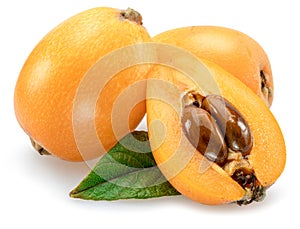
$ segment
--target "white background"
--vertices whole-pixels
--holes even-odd
[[[0,164],[0,228],[53,228],[58,227],[79,228],[101,228],[118,226],[122,228],[160,228],[164,227],[173,228],[185,227],[208,228],[256,228],[262,226],[274,226],[299,225],[298,214],[299,202],[299,165],[300,159],[298,130],[299,126],[299,67],[300,37],[299,33],[300,23],[299,8],[296,0],[275,1],[261,0],[241,1],[237,0],[181,1],[123,1],[62,0],[56,1],[11,0],[0,2],[0,124],[1,159]],[[236,205],[208,206],[193,202],[182,196],[149,200],[130,200],[111,202],[95,202],[70,199],[68,195],[69,191],[76,186],[90,170],[85,163],[72,163],[49,157],[39,156],[31,147],[27,137],[16,122],[13,107],[13,93],[16,80],[24,62],[32,49],[45,34],[60,22],[79,12],[95,6],[108,6],[125,9],[129,6],[140,12],[144,19],[144,25],[152,36],[166,30],[178,27],[192,25],[217,25],[229,27],[239,30],[251,36],[261,44],[269,56],[272,66],[275,83],[275,99],[271,109],[281,126],[287,144],[287,162],[285,171],[275,184],[269,190],[264,202],[242,207]]]

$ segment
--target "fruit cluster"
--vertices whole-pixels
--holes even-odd
[[[262,47],[255,41],[245,34],[232,29],[215,26],[196,26],[174,29],[151,37],[143,25],[141,15],[132,9],[120,10],[111,8],[99,7],[79,13],[59,25],[46,35],[32,51],[21,70],[15,89],[14,101],[16,117],[21,126],[30,137],[35,148],[42,154],[51,154],[65,160],[78,161],[93,159],[106,152],[116,144],[119,139],[135,129],[146,113],[150,143],[154,159],[164,175],[176,190],[187,197],[205,204],[220,204],[232,202],[243,204],[262,199],[266,189],[274,183],[283,171],[285,164],[285,144],[279,125],[269,109],[272,103],[274,94],[273,79],[269,60]],[[179,48],[193,54],[199,62],[203,69],[207,70],[219,89],[218,94],[204,93],[193,77],[187,76],[180,71],[163,65],[140,64],[123,68],[133,57],[129,54],[115,58],[103,67],[92,68],[101,60],[117,50],[147,42]],[[97,83],[91,80],[79,101],[75,99],[84,79],[87,80],[87,73],[103,77],[104,86],[100,92]],[[94,135],[86,128],[94,125],[97,137],[101,143],[102,148],[93,143]],[[136,89],[127,91],[126,98],[115,107],[116,102],[130,86]],[[74,122],[83,130],[80,135],[74,133]],[[84,153],[80,150],[78,136],[84,144]],[[75,105],[80,108],[77,117],[73,117]],[[96,92],[97,101],[91,101],[91,93]],[[104,76],[116,72],[107,82]],[[87,111],[90,104],[95,105],[92,113]],[[185,57],[174,55],[171,60]],[[147,55],[145,48],[140,56]],[[172,105],[165,102],[171,98]],[[137,88],[132,86],[138,84]]]

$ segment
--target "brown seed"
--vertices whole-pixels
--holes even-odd
[[[225,141],[223,136],[215,121],[208,112],[202,109],[192,105],[184,108],[182,120],[182,125],[183,131],[193,146],[208,159],[222,166],[226,161],[228,153]]]
[[[228,147],[232,150],[236,152],[241,152],[244,156],[248,155],[252,147],[253,141],[250,129],[247,123],[240,112],[228,101],[222,97],[218,95],[207,95],[202,102],[201,107],[210,113],[214,118],[217,122],[222,132],[225,136],[225,139]]]

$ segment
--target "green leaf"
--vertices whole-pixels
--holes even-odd
[[[127,135],[106,154],[102,157],[90,173],[75,189],[70,192],[70,196],[74,198],[78,198],[90,200],[106,200],[129,199],[144,199],[164,196],[179,195],[179,194],[164,177],[157,166],[151,152],[147,132],[141,131],[136,131]]]

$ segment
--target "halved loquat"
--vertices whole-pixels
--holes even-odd
[[[233,75],[238,78],[249,87],[258,95],[263,99],[268,106],[271,106],[274,92],[272,73],[270,63],[267,55],[261,46],[253,39],[247,35],[239,31],[233,29],[217,26],[193,26],[189,27],[178,28],[161,33],[153,37],[153,41],[175,45],[185,49],[191,52],[200,58],[206,59],[216,63]]]
[[[284,140],[279,126],[266,104],[243,83],[219,66],[209,61],[202,60],[203,68],[207,68],[212,80],[217,87],[210,90],[203,90],[201,83],[197,84],[197,80],[178,71],[164,66],[156,66],[155,70],[150,73],[147,88],[147,118],[150,144],[157,164],[170,183],[181,193],[191,199],[205,204],[212,205],[234,202],[241,204],[248,204],[262,199],[266,189],[274,183],[281,174],[284,168],[286,159],[286,152]]]
[[[145,42],[151,39],[146,30],[142,25],[142,16],[132,9],[120,10],[111,8],[99,7],[82,12],[68,19],[49,32],[37,45],[27,59],[21,71],[15,88],[14,101],[15,113],[18,121],[26,133],[31,137],[34,147],[42,154],[49,153],[65,160],[76,161],[88,160],[99,156],[114,145],[119,139],[132,130],[139,124],[145,113],[145,102],[139,100],[140,94],[144,95],[146,88],[145,84],[141,83],[139,89],[130,92],[122,103],[118,103],[118,107],[114,107],[114,103],[120,98],[122,93],[127,87],[144,80],[149,69],[149,66],[136,66],[126,69],[120,69],[128,59],[128,55],[121,57],[115,57],[108,62],[103,63],[103,67],[93,74],[101,81],[104,86],[100,87],[99,82],[89,80],[86,74],[95,63],[108,54],[123,47]],[[109,80],[103,77],[113,70],[118,74],[110,76]],[[91,131],[84,131],[89,126],[96,134],[92,135]],[[83,150],[78,148],[80,141],[84,144]],[[113,109],[117,110],[117,116],[113,119]],[[100,142],[100,146],[93,141],[95,137]],[[132,107],[132,112],[126,112],[128,107]],[[79,129],[81,133],[74,133]]]

